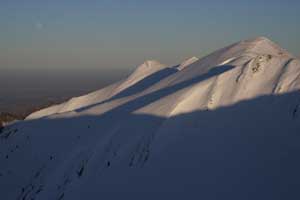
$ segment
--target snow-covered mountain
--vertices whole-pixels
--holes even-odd
[[[176,66],[166,66],[156,61],[147,61],[136,69],[128,78],[95,92],[68,101],[31,114],[26,120],[11,124],[2,130],[0,150],[0,199],[71,200],[86,199],[299,199],[300,162],[298,158],[300,153],[300,61],[268,39],[261,37],[239,42],[219,50],[201,59],[193,57]]]

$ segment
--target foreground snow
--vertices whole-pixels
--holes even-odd
[[[32,114],[23,122],[19,122],[6,127],[1,133],[0,158],[0,196],[6,199],[121,199],[288,199],[300,197],[298,190],[300,177],[298,155],[300,151],[300,62],[286,51],[266,38],[256,38],[231,45],[201,59],[191,58],[174,67],[168,67],[156,61],[147,61],[139,67],[126,79],[96,92],[72,99],[68,102],[45,109]]]

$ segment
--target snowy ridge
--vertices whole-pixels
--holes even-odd
[[[255,39],[242,41],[240,42],[220,50],[200,60],[200,61],[195,57],[188,59],[178,66],[178,71],[189,66],[193,65],[193,67],[183,73],[177,73],[169,77],[165,82],[161,82],[158,87],[169,84],[167,81],[171,79],[178,82],[185,79],[191,78],[190,75],[199,74],[199,70],[205,72],[205,70],[209,70],[209,67],[213,67],[215,66],[229,64],[234,61],[237,62],[240,60],[245,63],[244,59],[253,59],[255,58],[257,62],[263,62],[256,59],[261,54],[262,59],[269,56],[282,59],[291,57],[286,50],[281,49],[280,47],[268,39],[263,37],[260,37]],[[138,67],[127,79],[116,84],[103,89],[97,92],[78,98],[72,99],[67,103],[44,110],[33,114],[28,117],[28,119],[33,119],[57,113],[62,113],[72,111],[89,105],[96,104],[98,102],[106,100],[138,82],[142,80],[146,77],[168,67],[154,60],[149,60]],[[185,75],[181,78],[181,74]],[[112,86],[115,89],[111,89]]]
[[[55,106],[33,113],[25,121],[12,124],[6,127],[0,135],[0,186],[6,190],[0,190],[0,196],[6,199],[42,200],[91,199],[244,199],[297,199],[300,174],[298,157],[300,150],[300,62],[286,51],[268,39],[263,37],[238,42],[219,50],[201,59],[192,58],[185,61],[176,68],[163,65],[156,61],[147,61],[139,67],[126,79],[100,90]]]

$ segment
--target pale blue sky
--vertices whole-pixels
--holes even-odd
[[[300,1],[292,0],[275,0],[269,1],[256,0],[248,1],[238,0],[228,1],[206,0],[202,1],[196,0],[174,0],[170,1],[156,0],[149,1],[135,0],[120,0],[116,1],[110,0],[46,0],[0,0],[0,69],[8,68],[13,69],[32,70],[55,69],[53,70],[88,69],[132,68],[148,59],[156,59],[167,64],[175,64],[188,57],[195,56],[200,57],[212,51],[239,40],[257,36],[267,36],[294,54],[300,54],[300,28],[299,24],[300,14]]]

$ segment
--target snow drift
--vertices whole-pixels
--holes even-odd
[[[286,199],[299,199],[300,162],[298,158],[300,151],[300,61],[268,39],[261,37],[239,42],[219,50],[201,59],[191,58],[176,67],[168,67],[156,61],[147,61],[139,67],[126,79],[95,92],[31,114],[25,121],[12,124],[1,131],[0,160],[0,196],[6,199],[100,199]]]

